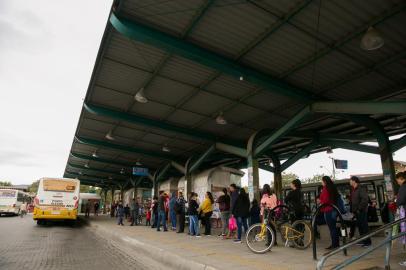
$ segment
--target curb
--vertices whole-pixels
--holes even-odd
[[[141,253],[145,256],[167,267],[175,269],[184,270],[219,270],[212,266],[186,259],[180,256],[157,247],[140,241],[134,238],[126,236],[121,236],[116,232],[108,230],[90,222],[88,224],[93,230],[95,232],[104,238],[108,237],[109,239],[128,246],[130,248],[135,248],[137,252]]]

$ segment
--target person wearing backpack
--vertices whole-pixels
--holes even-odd
[[[353,189],[351,195],[351,210],[355,217],[356,217],[356,221],[360,236],[362,236],[369,233],[368,218],[368,194],[366,188],[360,185],[360,181],[358,177],[352,176],[350,179],[350,184]],[[360,243],[364,247],[369,247],[371,244],[371,240],[372,239],[368,238]]]
[[[228,222],[230,217],[230,196],[228,195],[227,188],[223,188],[222,191],[223,191],[223,195],[222,195],[217,199],[216,203],[218,203],[219,207],[221,220],[222,224],[222,231],[220,235],[219,236],[225,237],[227,234],[228,226],[229,226]]]

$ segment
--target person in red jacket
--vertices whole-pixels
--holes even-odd
[[[338,232],[336,226],[337,215],[337,211],[331,206],[327,205],[326,207],[321,208],[321,212],[324,213],[324,217],[329,229],[330,233],[331,241],[331,245],[325,249],[329,250],[337,248],[339,245],[339,237]],[[322,181],[323,188],[320,195],[320,204],[336,204],[339,194],[337,189],[334,183],[332,182],[331,178],[327,176],[323,176]]]

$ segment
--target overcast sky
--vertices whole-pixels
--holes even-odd
[[[17,184],[28,184],[43,176],[62,177],[75,131],[82,105],[107,19],[111,1],[93,0],[46,1],[0,0],[0,117],[1,121],[0,144],[0,180],[7,180]],[[349,160],[349,170],[338,175],[343,177],[358,173],[381,173],[381,167],[378,156],[343,150],[335,150],[331,157]],[[293,172],[303,178],[319,173],[331,174],[331,162],[325,152],[300,161],[286,172]],[[262,171],[260,175],[262,184],[271,182],[272,174]],[[406,161],[406,148],[395,154],[395,159]]]

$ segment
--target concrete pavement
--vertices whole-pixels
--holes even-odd
[[[177,234],[173,232],[158,232],[150,227],[140,226],[121,226],[116,225],[116,220],[105,216],[90,218],[89,229],[108,239],[112,239],[120,244],[152,258],[173,269],[266,269],[285,270],[302,269],[300,270],[315,269],[316,262],[312,260],[312,249],[300,250],[279,246],[275,247],[268,254],[255,254],[249,251],[245,244],[237,244],[229,240],[222,240],[216,236],[204,236],[200,238],[191,237],[186,234]],[[374,267],[383,267],[384,249],[380,249],[346,269],[370,269]],[[402,269],[397,263],[406,257],[405,253],[398,243],[395,242],[392,255],[392,269]],[[324,247],[328,246],[328,239],[325,226],[322,226],[322,240],[318,242],[318,253],[319,259],[325,251]],[[341,254],[328,261],[326,270],[346,258]],[[355,247],[347,252],[349,256],[364,251],[362,247]],[[374,238],[373,242],[383,238]]]

